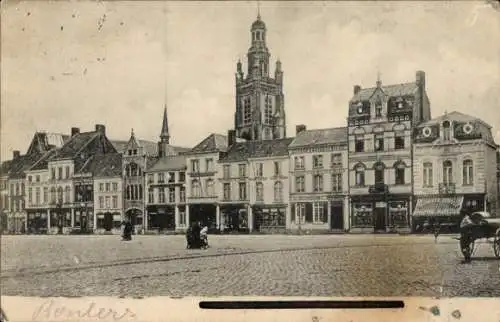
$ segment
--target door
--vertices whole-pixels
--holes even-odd
[[[104,227],[105,231],[111,231],[111,230],[113,227],[113,215],[110,213],[105,213],[104,216],[103,229]]]
[[[374,211],[374,216],[375,228],[374,226],[375,231],[385,231],[386,227],[385,215],[386,209],[384,208],[375,208]]]
[[[337,205],[332,203],[331,208],[331,215],[330,213],[331,218],[330,219],[331,225],[330,229],[335,230],[343,230],[344,228],[343,208],[343,204],[337,204]]]

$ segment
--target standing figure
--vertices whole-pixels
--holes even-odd
[[[127,219],[124,223],[123,233],[122,236],[122,240],[126,241],[130,241],[132,238],[132,233],[133,227],[130,221],[128,220]]]

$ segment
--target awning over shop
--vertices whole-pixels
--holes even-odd
[[[459,216],[461,210],[464,197],[462,196],[456,196],[454,197],[426,198],[418,199],[413,215],[415,217],[437,217],[444,216],[448,217],[455,216]]]

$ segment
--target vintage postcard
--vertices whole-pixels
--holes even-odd
[[[1,192],[0,200],[2,317],[7,320],[162,320],[142,302],[126,305],[133,298],[169,297],[167,303],[180,303],[171,297],[193,298],[359,298],[408,299],[417,320],[432,318],[478,320],[481,314],[500,319],[500,240],[500,7],[498,1],[427,2],[241,1],[2,1],[1,6]],[[481,311],[466,316],[451,304],[454,298],[485,299]],[[418,303],[418,299],[448,298],[447,314]],[[195,300],[187,300],[176,314],[188,317],[190,310],[202,320]],[[364,318],[387,320],[391,316],[365,312]],[[92,301],[79,306],[70,297],[92,297]],[[348,311],[334,317],[346,320]],[[334,319],[316,316],[311,321]]]

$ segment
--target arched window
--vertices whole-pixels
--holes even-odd
[[[362,164],[357,164],[354,169],[355,173],[355,182],[356,186],[364,186],[365,184],[365,166]]]
[[[443,139],[447,141],[451,139],[451,125],[450,121],[445,121],[442,123],[443,131]]]
[[[375,179],[375,184],[384,184],[385,181],[384,178],[385,167],[383,163],[379,162],[374,165]]]
[[[266,94],[265,99],[264,118],[264,122],[266,125],[270,125],[272,124],[273,114],[273,105],[272,96]]]
[[[65,203],[70,203],[71,201],[71,190],[69,186],[66,186],[65,189],[65,195],[64,197]]]
[[[433,185],[433,166],[431,162],[425,162],[423,165],[423,186],[426,187],[432,187]]]
[[[283,187],[281,182],[280,181],[276,181],[274,185],[274,200],[277,201],[282,201],[283,199]]]
[[[463,185],[473,185],[473,161],[469,159],[463,161]]]
[[[394,164],[395,178],[395,184],[398,185],[404,185],[405,183],[405,175],[406,165],[402,162],[396,162],[395,166]]]
[[[201,193],[200,186],[200,184],[198,180],[194,180],[193,179],[191,188],[192,190],[192,195],[195,197],[200,197]]]
[[[263,186],[262,182],[257,182],[256,185],[256,200],[259,201],[263,201]]]
[[[62,187],[58,187],[57,190],[57,202],[62,203],[63,201],[63,189]]]
[[[453,183],[453,171],[452,162],[448,160],[443,162],[443,183],[446,185]]]

